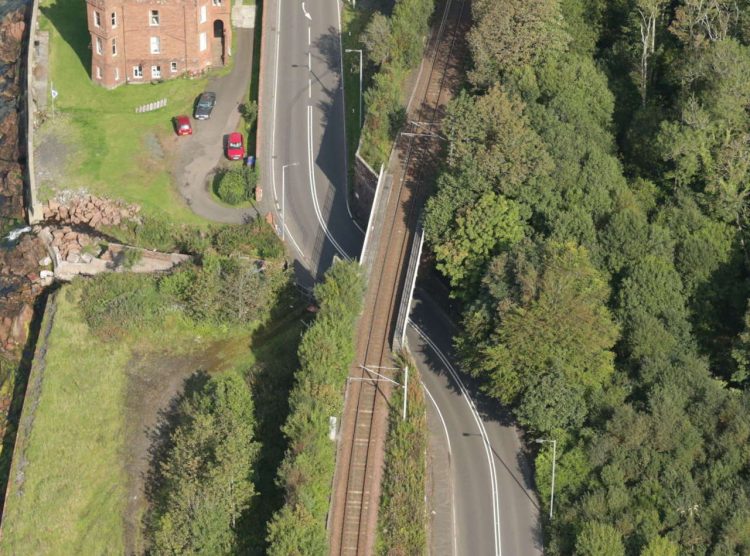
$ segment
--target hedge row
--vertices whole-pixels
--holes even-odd
[[[364,291],[364,281],[357,262],[337,262],[326,274],[325,280],[314,289],[320,308],[315,321],[305,333],[298,351],[300,365],[290,397],[290,413],[283,430],[288,442],[288,449],[279,471],[278,483],[285,491],[284,505],[274,516],[268,528],[269,556],[282,556],[326,554],[328,550],[326,523],[335,464],[336,446],[328,437],[329,417],[340,415],[343,405],[344,388],[349,369],[354,357],[354,340],[355,324],[362,307]]]
[[[428,436],[424,396],[418,371],[410,358],[404,358],[402,366],[409,366],[407,420],[402,419],[403,390],[395,387],[391,399],[390,423],[386,447],[383,484],[379,518],[377,553],[383,555],[418,555],[427,553],[427,510],[425,501],[426,491],[426,453]]]
[[[360,146],[360,155],[375,169],[387,161],[392,142],[405,122],[406,113],[402,97],[404,82],[410,70],[418,66],[422,57],[424,41],[429,29],[429,21],[434,9],[435,0],[397,0],[386,30],[377,34],[377,42],[386,44],[366,44],[370,49],[385,52],[384,58],[380,63],[380,67],[365,95],[365,101],[367,114],[362,131]],[[366,33],[365,42],[375,41],[374,33]]]

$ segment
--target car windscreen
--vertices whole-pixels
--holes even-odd
[[[240,141],[230,141],[229,143],[229,147],[232,148],[241,148],[242,146],[242,142]]]

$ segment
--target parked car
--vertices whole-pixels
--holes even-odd
[[[226,145],[226,157],[232,160],[240,160],[245,156],[244,142],[242,134],[237,132],[234,132],[229,134]]]
[[[175,131],[178,136],[188,135],[192,135],[193,132],[189,117],[186,115],[180,115],[173,118],[173,123]]]
[[[197,102],[194,113],[194,119],[201,120],[209,119],[212,111],[216,103],[216,94],[212,92],[205,92],[200,95]]]

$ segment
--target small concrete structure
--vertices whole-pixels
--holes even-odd
[[[256,6],[250,6],[239,4],[235,4],[232,9],[231,16],[232,25],[237,28],[247,28],[251,29],[255,27],[256,11]]]

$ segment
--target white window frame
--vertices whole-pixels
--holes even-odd
[[[94,26],[100,29],[101,25],[101,15],[99,11],[95,10],[93,10],[93,18]]]
[[[160,79],[161,77],[161,70],[160,65],[152,65],[151,68],[151,79]]]
[[[149,26],[159,26],[160,24],[160,14],[159,10],[149,10]]]
[[[111,48],[112,50],[112,57],[117,56],[117,49],[116,38],[112,38]]]
[[[178,65],[176,61],[172,61],[170,64],[170,72],[172,73],[176,73],[178,70]]]
[[[111,12],[111,26],[112,28],[116,28],[117,26],[117,15],[116,11],[112,11],[114,12]]]
[[[102,78],[102,71],[100,66],[96,66],[96,79],[101,80]]]
[[[103,46],[101,37],[96,36],[98,37],[95,37],[95,42],[96,54],[101,55],[103,51]]]
[[[207,19],[207,6],[205,5],[201,5],[200,8],[200,23],[206,23]]]
[[[221,6],[222,4],[222,0],[212,0],[212,5],[215,6]]]
[[[133,67],[133,78],[136,79],[142,79],[143,77],[143,66],[139,64],[140,65],[134,66]]]
[[[204,52],[207,48],[207,36],[206,32],[201,32],[199,35],[199,51]]]
[[[115,81],[119,81],[120,79],[119,69],[120,68],[116,67],[114,69],[114,79]]]
[[[160,42],[160,37],[152,37],[154,36],[150,37],[150,53],[153,54],[159,54],[161,53]]]

